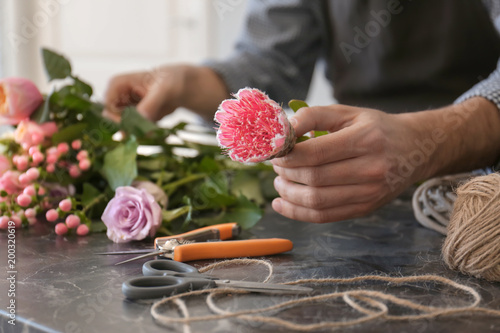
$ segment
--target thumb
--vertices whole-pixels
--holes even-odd
[[[298,110],[289,120],[292,125],[293,126],[297,136],[301,136],[310,131],[325,131],[334,132],[346,126],[358,113],[355,108],[343,105],[331,105],[327,106],[323,106],[305,107]]]
[[[155,121],[160,120],[166,113],[164,109],[168,95],[162,88],[161,85],[155,84],[147,92],[141,100],[137,105],[137,109],[140,114],[146,118]]]

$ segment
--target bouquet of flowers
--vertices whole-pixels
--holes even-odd
[[[43,57],[49,80],[56,80],[59,87],[44,97],[30,80],[18,78],[0,79],[0,125],[10,124],[14,129],[0,138],[0,229],[5,229],[10,220],[18,227],[28,227],[36,223],[53,223],[57,235],[75,233],[81,236],[94,232],[107,230],[108,237],[115,242],[124,242],[162,234],[169,234],[196,227],[232,221],[238,222],[243,228],[250,228],[262,217],[265,200],[276,195],[272,186],[273,171],[270,166],[262,164],[252,165],[237,163],[226,157],[218,147],[184,140],[179,144],[170,144],[168,138],[190,130],[189,125],[180,123],[171,128],[163,128],[141,116],[134,107],[124,108],[120,123],[116,123],[102,116],[104,106],[92,99],[92,87],[72,73],[70,62],[64,56],[43,48]],[[195,152],[192,157],[175,154],[177,148],[187,148]],[[154,146],[156,153],[141,154],[139,147]]]

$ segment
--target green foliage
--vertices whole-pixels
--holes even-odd
[[[244,228],[251,228],[261,219],[266,199],[276,195],[272,183],[275,174],[270,166],[262,165],[248,166],[233,162],[222,154],[219,146],[187,141],[177,144],[167,144],[168,137],[186,129],[186,123],[180,123],[170,128],[161,128],[138,113],[135,107],[127,107],[123,111],[120,123],[116,123],[103,116],[104,106],[92,99],[93,90],[90,84],[73,75],[70,62],[62,55],[47,49],[42,49],[43,60],[49,80],[65,80],[46,97],[45,101],[33,115],[31,119],[37,122],[55,121],[61,130],[52,137],[53,144],[81,139],[91,156],[93,168],[76,181],[67,175],[51,175],[49,180],[66,184],[73,183],[77,188],[77,200],[82,210],[81,216],[82,223],[92,224],[92,231],[105,231],[105,225],[98,220],[107,202],[111,200],[117,187],[130,185],[134,180],[149,180],[163,189],[169,196],[168,207],[162,211],[163,225],[159,232],[167,235],[186,229],[227,222],[237,222]],[[138,148],[153,145],[158,152],[146,155],[138,154]],[[177,155],[176,148],[188,149],[196,153],[191,157]],[[14,151],[15,147],[5,146]],[[207,133],[215,134],[207,129]]]

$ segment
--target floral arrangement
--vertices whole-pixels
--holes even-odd
[[[58,88],[43,96],[31,81],[19,78],[6,78],[0,81],[0,125],[11,125],[14,130],[0,138],[0,229],[5,229],[10,220],[18,227],[28,227],[37,223],[53,223],[56,235],[76,234],[82,236],[89,233],[107,230],[108,237],[115,242],[125,242],[217,223],[237,222],[244,228],[250,228],[262,217],[264,201],[276,195],[272,186],[273,173],[271,167],[263,164],[247,165],[234,162],[223,155],[219,147],[184,140],[179,144],[169,143],[168,138],[191,129],[183,122],[171,128],[162,128],[142,117],[133,106],[125,108],[118,124],[102,116],[104,105],[93,100],[91,86],[73,74],[70,63],[64,56],[43,48],[44,63],[50,81],[56,81]],[[259,161],[277,155],[293,132],[290,126],[278,126],[275,133],[268,134],[272,149],[259,151],[246,157],[237,148],[229,155],[237,160]],[[245,90],[237,94],[243,104],[248,97],[249,109],[266,100],[267,96],[254,93],[249,95]],[[224,127],[224,117],[234,109],[233,102],[225,101],[216,118]],[[159,152],[147,154],[138,153],[138,147],[153,146]],[[187,148],[195,152],[192,157],[176,154],[176,148]],[[225,145],[231,140],[219,130],[218,138]],[[277,106],[270,102],[271,107],[261,110],[264,117]]]

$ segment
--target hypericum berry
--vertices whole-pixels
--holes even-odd
[[[228,99],[221,103],[214,119],[220,125],[217,132],[217,139],[220,145],[233,160],[245,163],[261,162],[272,158],[284,156],[293,148],[296,139],[294,130],[287,118],[286,114],[279,104],[272,100],[264,93],[256,89],[245,88],[240,90],[233,96],[237,99]]]
[[[85,171],[89,169],[91,165],[91,163],[89,159],[82,159],[79,163],[79,168],[83,171]]]
[[[17,197],[16,202],[22,207],[26,207],[30,205],[32,201],[31,197],[23,193],[24,194],[21,194]]]
[[[71,165],[69,168],[69,175],[73,178],[78,178],[81,174],[81,172],[78,166],[76,165]]]
[[[56,154],[51,154],[47,155],[46,162],[49,164],[55,164],[58,160],[59,156],[56,152]]]
[[[38,151],[32,155],[33,163],[35,163],[37,165],[42,162],[43,162],[44,158],[45,158],[44,154]]]
[[[26,185],[30,183],[31,181],[30,177],[25,173],[23,173],[19,175],[18,179],[21,185]]]
[[[61,154],[64,154],[68,152],[69,150],[69,145],[67,143],[63,142],[61,143],[59,143],[57,147],[57,151]]]
[[[80,224],[77,228],[76,233],[80,236],[84,236],[88,234],[89,233],[89,229],[87,225],[83,224]]]
[[[57,210],[53,209],[51,209],[46,212],[46,217],[47,221],[51,222],[55,222],[59,217]]]
[[[39,152],[39,150],[38,146],[33,146],[29,148],[29,152],[28,150],[30,156],[32,156],[35,152]]]
[[[67,233],[68,232],[68,228],[65,223],[57,223],[55,227],[55,233],[60,236],[61,236]]]
[[[10,220],[14,222],[14,224],[15,228],[20,228],[22,225],[22,221],[20,217],[16,215],[14,215],[10,217]]]
[[[73,142],[72,140],[71,146],[74,150],[78,150],[81,149],[82,144],[81,140],[74,140]]]
[[[14,163],[19,171],[25,171],[28,167],[28,158],[25,156],[18,156],[15,160],[15,162]]]
[[[68,228],[75,228],[80,225],[80,219],[78,216],[71,214],[72,215],[68,215],[65,221]]]
[[[27,218],[27,220],[30,226],[31,226],[37,223],[37,221],[36,217],[32,217],[34,218]]]
[[[88,158],[88,152],[85,150],[81,150],[77,155],[76,157],[78,161],[80,161],[84,159]]]
[[[31,208],[29,208],[25,210],[24,214],[28,219],[30,218],[34,218],[36,217],[36,213],[35,209]]]
[[[31,181],[33,181],[39,178],[40,174],[39,170],[36,168],[31,168],[27,170],[26,173]]]
[[[34,186],[35,185],[30,185],[26,187],[25,187],[23,191],[23,193],[31,197],[31,196],[35,196],[36,194],[36,190]]]
[[[59,202],[59,208],[64,212],[69,212],[72,208],[72,203],[70,199],[64,199]]]
[[[55,171],[55,164],[48,164],[46,167],[46,171],[49,173],[54,173]]]
[[[8,227],[9,217],[5,216],[1,216],[0,219],[0,229],[7,229]]]
[[[45,188],[41,187],[38,189],[38,195],[41,195],[39,196],[46,194],[46,192]]]

